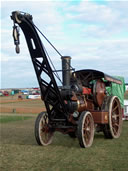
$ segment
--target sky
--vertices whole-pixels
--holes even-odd
[[[29,13],[33,16],[33,20],[35,24],[45,35],[52,43],[63,56],[70,55],[72,59],[71,63],[72,67],[76,70],[85,69],[93,69],[98,70],[104,72],[109,75],[116,76],[122,76],[125,78],[125,82],[128,82],[128,1],[119,1],[101,0],[103,1],[79,0],[73,1],[69,0],[35,1],[7,1],[3,0],[5,1],[1,1],[1,28],[0,73],[0,78],[1,82],[0,84],[0,88],[18,88],[37,87],[38,83],[36,77],[31,60],[22,30],[20,30],[20,54],[15,54],[15,48],[12,36],[12,29],[13,23],[10,17],[12,11],[23,11]],[[47,50],[52,61],[57,69],[61,69],[61,61],[60,57],[48,44],[42,37],[41,39]]]

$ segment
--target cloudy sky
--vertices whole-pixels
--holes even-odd
[[[27,47],[22,30],[20,30],[20,54],[15,54],[15,48],[13,43],[12,34],[12,29],[13,23],[10,18],[11,12],[17,10],[26,12],[32,14],[36,25],[47,37],[55,46],[62,55],[68,55],[72,57],[72,65],[76,70],[85,69],[94,69],[102,71],[110,75],[116,76],[117,75],[124,76],[127,83],[128,81],[128,1],[114,1],[104,0],[100,1],[80,0],[72,1],[68,0],[50,1],[45,1],[2,1],[1,6],[2,11],[1,14],[1,56],[0,60],[1,78],[1,83],[0,88],[11,88],[30,87],[34,87],[38,86],[37,81],[33,67],[31,62],[29,53]],[[42,40],[54,64],[57,69],[61,69],[61,61],[59,56],[48,45],[44,39]]]

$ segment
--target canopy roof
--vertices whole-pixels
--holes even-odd
[[[79,80],[85,80],[83,81],[87,80],[89,82],[93,80],[99,79],[103,78],[108,81],[111,82],[118,84],[120,84],[121,86],[122,82],[120,79],[119,79],[108,75],[102,72],[97,70],[87,69],[85,70],[79,70],[74,72],[77,78],[81,79]]]

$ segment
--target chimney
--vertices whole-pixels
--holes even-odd
[[[63,83],[63,87],[68,89],[70,86],[70,82],[71,72],[70,65],[71,61],[71,57],[69,56],[63,56],[62,58],[61,56],[62,62],[62,75]]]

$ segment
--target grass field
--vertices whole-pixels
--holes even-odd
[[[128,122],[124,120],[123,127],[122,136],[118,139],[110,140],[104,139],[103,133],[95,134],[93,145],[91,148],[85,149],[80,148],[79,144],[77,139],[71,139],[68,135],[64,135],[59,133],[55,133],[53,143],[46,147],[38,146],[35,140],[34,135],[34,126],[36,115],[32,114],[30,119],[25,120],[3,123],[0,124],[0,148],[1,154],[0,159],[0,170],[3,171],[68,171],[66,170],[75,171],[127,171],[128,169]],[[17,114],[6,114],[7,118],[12,116],[13,118]],[[29,115],[23,115],[27,117]]]
[[[92,148],[84,149],[80,148],[79,144],[77,139],[73,139],[66,135],[61,134],[57,132],[55,133],[53,143],[46,147],[38,146],[35,139],[34,134],[34,125],[38,111],[37,109],[41,109],[45,107],[41,100],[17,100],[17,94],[16,96],[2,97],[0,99],[0,106],[6,109],[9,108],[14,109],[9,113],[1,113],[0,118],[0,171],[68,171],[66,170],[73,171],[128,171],[128,121],[124,121],[122,133],[120,138],[112,140],[104,139],[103,133],[97,133],[96,132]],[[30,113],[26,115],[22,109],[27,109],[26,112],[35,110],[35,114]],[[126,92],[125,97],[127,97],[128,95]],[[18,113],[17,114],[17,109],[20,109]]]
[[[0,115],[0,123],[5,123],[17,121],[26,120],[32,118],[29,116],[15,116],[17,115],[12,116]]]

